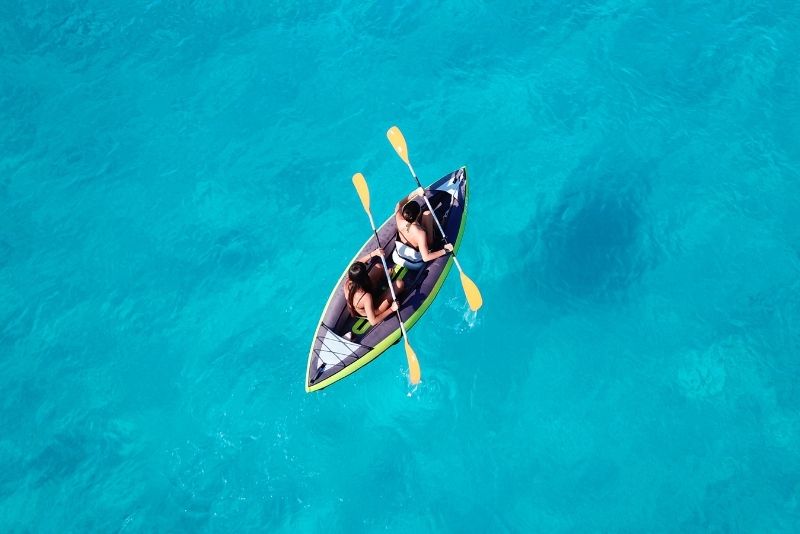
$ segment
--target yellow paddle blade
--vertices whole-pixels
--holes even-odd
[[[415,385],[419,383],[421,378],[421,372],[418,360],[414,351],[409,344],[407,339],[405,339],[405,349],[407,357],[409,369],[409,375],[411,384]]]
[[[422,374],[419,368],[419,361],[417,361],[417,355],[408,343],[408,338],[406,338],[406,358],[408,358],[408,376],[411,381],[413,385],[419,384],[420,375]]]
[[[482,306],[483,300],[480,291],[474,282],[462,271],[461,274],[461,282],[470,307],[473,311],[477,311]]]
[[[409,165],[409,160],[406,142],[402,133],[397,126],[392,126],[387,132],[387,137],[397,153],[406,164]]]
[[[370,196],[368,186],[366,181],[362,173],[357,173],[353,175],[352,180],[364,208],[367,213],[371,212],[370,211]]]

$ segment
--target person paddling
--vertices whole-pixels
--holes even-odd
[[[435,260],[454,250],[450,243],[446,243],[442,249],[434,251],[429,250],[434,241],[433,216],[429,210],[422,210],[419,204],[414,199],[418,197],[422,198],[425,190],[419,187],[401,200],[395,207],[395,216],[398,232],[398,239],[393,256],[395,263],[405,266],[410,269],[419,269],[427,262]]]
[[[348,270],[348,275],[343,287],[348,309],[353,317],[365,317],[373,327],[378,324],[398,309],[398,305],[393,300],[387,284],[381,261],[370,261],[375,257],[384,255],[384,251],[379,248],[355,261]],[[395,291],[400,294],[404,287],[404,283],[401,279],[393,282]]]

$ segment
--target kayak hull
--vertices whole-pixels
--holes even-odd
[[[351,374],[379,356],[400,339],[402,335],[396,313],[373,327],[363,318],[352,317],[347,307],[343,288],[348,268],[352,262],[379,247],[373,234],[346,266],[330,296],[317,325],[309,354],[306,376],[306,392],[317,391]],[[406,286],[399,300],[399,311],[407,331],[421,318],[435,298],[452,266],[452,255],[446,255],[430,262],[417,272],[395,265],[392,258],[397,232],[395,218],[393,213],[378,229],[379,245],[384,249],[387,263],[395,279],[402,278]],[[426,189],[426,195],[442,225],[447,239],[458,250],[465,229],[468,194],[466,167],[461,167],[438,180]],[[441,239],[433,243],[432,249],[441,249]],[[441,237],[436,229],[436,238]]]

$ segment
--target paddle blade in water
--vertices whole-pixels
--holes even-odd
[[[357,173],[353,175],[352,180],[364,208],[367,213],[371,212],[370,211],[370,196],[368,186],[366,181],[362,173]]]
[[[406,164],[409,164],[409,160],[406,142],[402,133],[397,126],[392,126],[387,132],[387,137],[390,142],[397,153]]]
[[[421,372],[418,360],[416,355],[414,351],[409,344],[407,339],[405,339],[405,349],[407,357],[409,369],[409,376],[411,384],[415,385],[419,383],[421,378]]]
[[[482,306],[483,300],[480,291],[474,282],[462,271],[461,274],[461,282],[470,307],[473,311],[477,311]]]

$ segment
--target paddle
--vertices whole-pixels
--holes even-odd
[[[418,187],[423,188],[409,160],[406,142],[402,133],[397,126],[392,126],[387,132],[387,137],[397,153],[406,164],[418,186]],[[473,311],[477,311],[482,305],[483,301],[481,294],[476,284],[466,275],[453,251],[453,259],[460,273],[461,282],[468,302],[470,307]],[[446,243],[447,243],[447,237],[427,197],[423,194],[423,198],[435,221]]]
[[[402,334],[404,338],[405,348],[408,362],[410,382],[415,385],[419,383],[421,374],[419,363],[417,357],[408,340],[408,336],[398,308],[396,312]],[[363,174],[355,173],[352,179],[362,204],[369,218],[379,248],[381,246],[379,240],[377,230],[370,209],[370,196],[368,186]],[[394,302],[398,302],[389,273],[387,264],[382,254],[380,256],[390,291]]]

